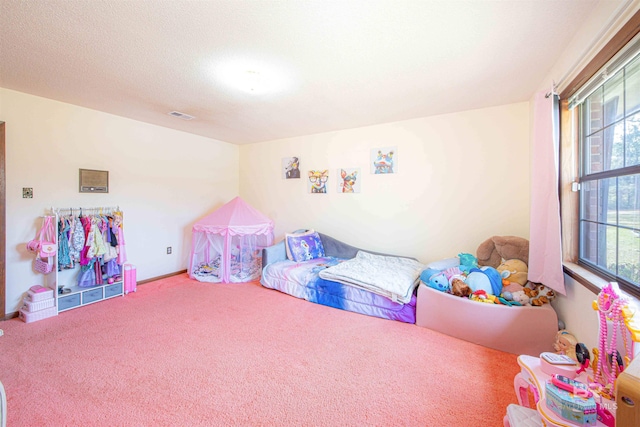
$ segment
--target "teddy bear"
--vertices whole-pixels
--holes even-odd
[[[527,284],[528,268],[527,264],[523,261],[519,259],[510,259],[502,262],[496,269],[500,274],[503,280],[505,286],[511,283],[517,283],[523,286]]]
[[[529,251],[529,241],[523,238],[514,236],[493,236],[479,245],[476,252],[477,261],[480,266],[490,266],[496,268],[501,264],[503,260],[519,259],[528,265]]]

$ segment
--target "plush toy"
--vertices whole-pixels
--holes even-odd
[[[513,282],[515,283],[509,283],[508,285],[504,285],[502,291],[503,294],[507,292],[514,293],[514,292],[523,291],[524,287],[518,283]]]
[[[461,253],[458,255],[459,259],[459,267],[461,271],[467,273],[473,268],[478,268],[478,261],[476,257],[471,254],[465,253]]]
[[[516,302],[523,306],[528,305],[530,305],[530,298],[523,290],[519,291],[518,291],[511,293],[511,297],[510,301]],[[510,298],[506,298],[506,295],[503,294],[507,300],[508,299]]]
[[[495,236],[488,239],[478,246],[476,253],[479,266],[490,266],[496,268],[501,264],[503,260],[519,259],[528,265],[529,249],[529,241],[523,238],[514,236]]]
[[[533,289],[532,294],[536,294],[531,297],[531,305],[538,306],[548,303],[555,298],[555,292],[549,288],[541,284],[535,284]]]
[[[467,297],[471,295],[472,291],[468,284],[464,282],[461,278],[455,277],[451,283],[451,294],[462,297]]]
[[[529,286],[525,286],[524,288],[523,286],[523,290],[527,296],[528,297],[531,299],[537,297],[538,293],[538,291],[533,287]]]
[[[502,281],[500,275],[495,268],[489,267],[483,267],[482,269],[476,268],[472,268],[469,272],[465,280],[473,292],[480,290],[484,290],[487,294],[500,295],[502,291]]]
[[[501,263],[496,269],[500,274],[503,280],[503,284],[507,285],[511,283],[517,283],[523,286],[527,283],[528,268],[526,263],[519,259],[510,259]]]
[[[449,282],[444,273],[440,271],[430,268],[426,268],[428,269],[423,270],[420,276],[420,280],[427,286],[442,292],[445,292],[449,290]]]

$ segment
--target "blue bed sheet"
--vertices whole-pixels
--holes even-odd
[[[327,306],[368,315],[382,318],[410,323],[415,323],[416,303],[415,293],[407,304],[396,303],[386,297],[374,293],[337,282],[321,279],[318,273],[324,269],[344,261],[344,259],[331,257],[324,257],[302,262],[296,262],[287,260],[274,262],[265,266],[262,273],[261,284],[265,287],[277,290],[308,301]]]

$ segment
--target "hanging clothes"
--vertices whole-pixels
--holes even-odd
[[[117,233],[118,265],[124,265],[127,260],[125,245],[123,226],[123,219],[122,212],[114,212],[114,225],[117,229]]]
[[[73,268],[73,262],[70,256],[69,251],[69,246],[68,233],[70,229],[70,225],[67,219],[61,216],[58,226],[59,233],[58,234],[58,267],[59,271],[63,269],[69,269]]]
[[[94,234],[92,227],[92,223],[91,218],[87,217],[82,217],[81,220],[84,232],[85,237],[85,241],[84,246],[81,252],[80,263],[82,265],[88,265],[90,261],[95,253]]]
[[[122,266],[127,260],[124,242],[123,215],[121,211],[111,211],[104,215],[101,208],[80,208],[80,214],[76,216],[71,208],[68,216],[60,215],[58,225],[58,270],[74,269],[79,263],[80,267],[77,278],[78,287],[88,287],[105,284],[107,278],[115,277],[117,281],[122,273]]]
[[[103,222],[101,217],[94,217],[92,221],[92,226],[94,229],[94,241],[95,251],[93,256],[100,257],[104,255],[107,251],[104,240],[103,233]],[[104,228],[106,229],[106,225]]]
[[[101,263],[99,258],[97,258],[94,264],[95,269],[96,281],[96,285],[101,285],[105,282],[103,281],[102,268]]]
[[[72,258],[77,262],[79,262],[81,258],[81,253],[84,248],[85,244],[85,233],[82,224],[81,219],[71,215],[70,218],[71,218],[72,226],[70,226],[69,253]]]

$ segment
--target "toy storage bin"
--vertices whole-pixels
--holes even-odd
[[[52,289],[48,289],[44,291],[35,292],[30,289],[27,291],[28,297],[32,302],[36,302],[48,299],[53,298],[53,291]]]
[[[57,308],[54,306],[49,308],[44,309],[33,312],[29,312],[23,309],[19,309],[19,318],[25,322],[25,323],[29,323],[33,322],[57,315]]]
[[[23,309],[28,312],[33,312],[41,310],[55,306],[55,300],[52,298],[36,301],[31,301],[28,297],[23,299]]]
[[[479,302],[438,291],[421,283],[418,288],[416,307],[416,325],[428,328],[454,337],[509,353],[539,356],[541,352],[552,351],[558,329],[558,319],[555,311],[549,303],[539,307],[531,306],[507,306]]]

